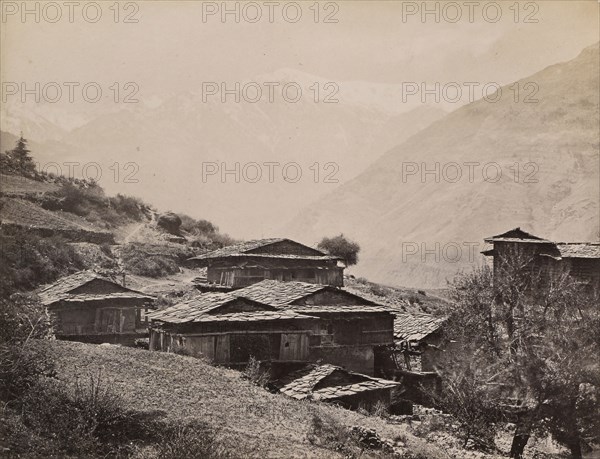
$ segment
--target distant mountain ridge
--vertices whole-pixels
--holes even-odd
[[[494,103],[481,99],[460,108],[434,123],[383,155],[363,173],[311,205],[285,226],[285,233],[309,243],[323,236],[341,232],[361,243],[362,251],[356,273],[374,281],[404,286],[441,287],[455,272],[481,260],[478,256],[470,260],[468,243],[473,243],[477,253],[482,249],[482,238],[518,226],[546,238],[565,241],[597,240],[599,236],[599,56],[599,48],[597,43],[585,49],[573,60],[551,66],[514,84],[503,87],[501,99]],[[524,97],[534,88],[536,103],[524,103]],[[468,175],[470,162],[477,163],[471,182]],[[437,166],[440,172],[436,174],[421,175],[422,169],[433,171]],[[463,176],[457,181],[455,163],[459,165]],[[516,102],[516,87],[521,91]],[[502,175],[496,180],[498,167]]]
[[[163,209],[204,215],[235,237],[252,238],[271,235],[282,221],[289,220],[308,202],[324,194],[336,185],[323,180],[333,169],[325,169],[326,164],[333,163],[336,169],[332,179],[342,183],[360,173],[380,154],[446,114],[444,110],[435,106],[420,106],[404,113],[395,112],[383,106],[382,97],[369,104],[367,83],[355,90],[340,86],[337,103],[323,103],[326,79],[289,70],[259,77],[282,83],[295,79],[304,88],[302,99],[295,103],[283,100],[279,89],[273,103],[264,101],[253,103],[243,100],[236,104],[230,96],[224,104],[219,95],[203,98],[202,92],[188,92],[171,95],[154,104],[129,104],[118,111],[93,108],[91,120],[69,130],[54,126],[44,106],[30,112],[23,106],[2,121],[11,134],[18,135],[20,129],[30,141],[35,157],[43,163],[73,161],[83,164],[96,161],[102,168],[101,184],[110,193],[135,194]],[[203,182],[202,175],[204,163],[219,163],[230,169],[250,163],[276,162],[280,164],[274,183],[269,183],[265,176],[257,183],[237,182],[231,174],[223,181],[219,173]],[[297,163],[301,169],[301,183],[285,183],[281,170],[287,163]],[[314,101],[314,92],[305,89],[313,79],[320,89],[319,103]],[[126,174],[134,169],[123,170],[129,162],[138,166],[131,181],[125,182]],[[247,210],[243,216],[238,213],[240,205]],[[355,95],[346,99],[344,91],[350,91]]]

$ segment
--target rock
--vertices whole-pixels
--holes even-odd
[[[176,214],[172,212],[168,212],[160,215],[157,220],[157,225],[170,233],[175,235],[179,235],[179,229],[182,223],[181,218]]]

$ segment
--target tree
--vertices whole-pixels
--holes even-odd
[[[549,433],[559,442],[569,448],[574,458],[580,458],[583,444],[598,441],[600,372],[597,357],[600,345],[600,317],[597,294],[589,291],[565,273],[545,274],[531,268],[532,256],[516,250],[501,260],[495,260],[497,270],[501,271],[494,281],[491,271],[487,266],[458,276],[451,284],[454,303],[453,311],[445,329],[445,334],[458,342],[441,359],[439,368],[445,387],[440,404],[457,417],[467,420],[482,412],[493,412],[502,416],[479,417],[492,426],[502,418],[516,420],[517,426],[510,454],[512,458],[521,458],[531,432]],[[475,400],[486,400],[486,405],[474,404],[468,393],[477,393]]]
[[[31,176],[35,174],[35,165],[32,158],[29,153],[31,152],[27,147],[27,140],[21,135],[14,150],[6,151],[6,157],[2,161],[7,163],[8,170],[25,176]]]
[[[360,250],[360,246],[355,242],[348,239],[342,234],[331,238],[325,237],[320,242],[317,247],[319,250],[324,251],[332,255],[337,256],[343,259],[346,266],[356,265],[358,261],[358,254]]]

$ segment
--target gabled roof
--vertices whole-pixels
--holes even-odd
[[[292,311],[281,311],[269,305],[259,303],[248,299],[235,296],[230,293],[214,292],[200,295],[194,298],[148,315],[149,319],[171,323],[205,322],[278,320],[285,319],[305,319],[313,317],[296,313]],[[237,312],[227,312],[220,314],[219,309],[237,302],[241,302],[251,306],[255,306],[256,310]]]
[[[481,252],[485,255],[489,255],[494,256],[495,254],[493,247],[493,242],[512,242],[523,243],[548,244],[552,246],[552,253],[542,253],[541,256],[548,256],[555,259],[568,258],[600,258],[600,243],[595,242],[555,242],[545,239],[540,238],[524,231],[519,228],[516,228],[505,233],[484,240],[486,244]]]
[[[364,309],[366,307],[383,308],[387,311],[384,307],[366,299],[342,289],[326,285],[316,284],[297,281],[290,281],[264,280],[244,288],[230,292],[235,295],[280,308],[293,309],[288,307],[300,300],[319,292],[328,291],[339,293],[352,298],[358,299],[363,303],[359,306]],[[330,312],[335,308],[341,308],[343,305],[333,305],[329,306],[325,305],[298,305],[297,309],[303,309],[315,311],[319,308],[327,308]],[[353,305],[345,305],[349,307]]]
[[[154,299],[153,297],[134,290],[123,287],[108,276],[90,270],[78,272],[74,274],[60,278],[54,283],[42,289],[38,293],[42,303],[47,306],[60,301],[67,301],[80,302],[96,300],[102,300],[114,298],[123,298]],[[116,292],[98,293],[71,293],[75,290],[97,279],[111,283],[119,287],[120,291]]]
[[[520,227],[517,227],[502,234],[490,237],[484,239],[485,242],[516,242],[539,243],[551,243],[551,241],[541,238],[520,229]]]
[[[204,260],[229,257],[253,257],[276,258],[301,259],[311,260],[320,259],[325,259],[338,260],[340,257],[329,255],[318,250],[285,238],[269,238],[242,242],[228,246],[200,255],[191,258],[188,260]],[[257,253],[251,253],[255,250],[275,244],[281,242],[288,242],[304,247],[313,254],[312,255],[304,254],[279,254]]]
[[[286,282],[271,280],[264,280],[233,292],[231,294],[262,303],[278,307],[283,307],[314,293],[328,289],[329,287],[324,285],[294,281]]]
[[[296,399],[302,399],[311,398],[315,400],[330,400],[374,390],[396,387],[400,383],[351,372],[333,365],[316,365],[312,364],[305,367],[286,376],[275,383],[275,387],[282,393]],[[333,379],[331,384],[327,384],[327,379],[333,376],[338,376]]]
[[[397,340],[420,341],[429,335],[439,330],[443,324],[447,319],[447,317],[439,317],[428,314],[420,313],[403,313],[395,312],[396,316],[394,320],[394,338]]]

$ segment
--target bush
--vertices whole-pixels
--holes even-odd
[[[56,375],[53,362],[44,354],[32,351],[30,347],[24,346],[6,344],[0,345],[0,400],[10,402],[18,399],[33,389],[37,384],[40,377],[52,378]]]
[[[130,243],[122,247],[121,256],[126,270],[132,273],[132,274],[156,278],[178,273],[181,266],[185,264],[188,258],[192,257],[195,253],[189,248],[182,245],[158,245],[150,244]]]
[[[24,233],[12,235],[0,231],[0,242],[2,250],[0,252],[0,296],[7,299],[12,294],[20,291],[31,290],[42,284],[53,282],[58,278],[72,271],[85,268],[85,262],[63,238],[57,237],[42,238],[36,235]]]
[[[270,380],[270,371],[261,368],[261,363],[258,359],[257,361],[254,356],[251,356],[242,374],[243,378],[248,380],[254,384],[260,387],[266,387]]]

